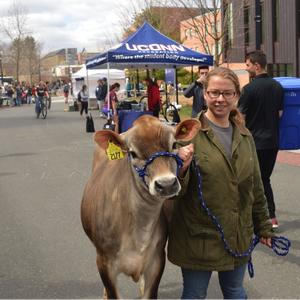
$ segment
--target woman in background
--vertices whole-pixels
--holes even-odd
[[[159,88],[156,82],[153,82],[151,78],[147,77],[145,80],[147,86],[148,98],[148,109],[149,111],[153,111],[153,115],[158,118],[159,116],[159,111],[161,110],[161,106],[160,93]]]
[[[80,90],[81,99],[81,103],[80,118],[82,118],[83,109],[84,111],[85,109],[86,117],[88,117],[88,96],[87,85],[84,84],[82,87],[81,92]]]

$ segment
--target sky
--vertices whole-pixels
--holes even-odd
[[[35,38],[44,42],[44,49],[43,54],[64,48],[77,48],[77,53],[81,53],[84,47],[95,46],[102,46],[107,38],[105,34],[113,31],[118,23],[116,11],[118,6],[126,0],[70,0],[63,1],[55,0],[17,0],[20,4],[28,10],[28,26],[32,31]],[[11,7],[13,0],[1,0],[0,11],[0,17]]]

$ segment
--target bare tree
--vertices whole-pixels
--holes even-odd
[[[16,78],[19,82],[19,75],[20,63],[22,48],[23,40],[25,35],[30,33],[27,27],[28,15],[27,17],[28,12],[26,8],[21,4],[19,0],[13,0],[12,4],[8,10],[6,15],[1,15],[0,30],[10,41],[10,46],[11,52],[9,52],[9,57],[14,60],[15,64],[15,68]]]
[[[189,18],[182,24],[189,32],[192,28],[194,37],[199,39],[199,43],[202,51],[208,54],[214,55],[214,65],[219,67],[222,54],[227,54],[223,58],[223,62],[226,62],[228,50],[238,46],[236,43],[237,37],[237,32],[234,27],[244,15],[244,1],[236,1],[237,5],[233,6],[231,1],[217,0],[168,0],[171,4],[179,8],[185,8],[185,12],[188,12]],[[195,7],[197,7],[199,12],[199,17],[193,14]],[[214,54],[211,47],[213,44]],[[162,1],[160,5],[165,5]],[[180,9],[179,13],[183,11]]]

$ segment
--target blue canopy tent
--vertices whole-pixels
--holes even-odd
[[[119,44],[105,52],[92,58],[86,60],[86,69],[107,69],[109,75],[109,68],[120,69],[176,69],[186,67],[186,66],[208,64],[206,65],[213,66],[213,56],[194,51],[180,44],[165,36],[152,27],[149,23],[145,22],[139,29]]]

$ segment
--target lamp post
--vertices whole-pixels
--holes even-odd
[[[0,53],[0,60],[1,74],[1,85],[3,85],[3,76],[2,63],[2,56]]]

